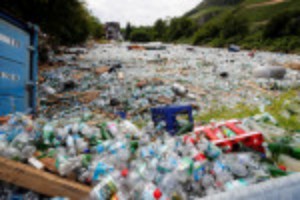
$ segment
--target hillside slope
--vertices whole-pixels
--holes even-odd
[[[190,11],[183,16],[192,18],[197,19],[201,18],[203,15],[211,13],[218,13],[223,10],[227,8],[238,4],[244,0],[205,0],[203,1]]]
[[[260,48],[277,51],[300,51],[300,33],[298,32],[300,28],[300,1],[298,0],[204,0],[203,2],[187,13],[183,16],[195,20],[200,28],[194,36],[194,43],[197,44],[215,46],[225,46],[229,43],[236,43],[241,45],[246,48]],[[272,26],[276,26],[281,33],[276,37],[265,37],[266,28],[272,28]],[[278,16],[282,16],[286,20],[286,24],[280,22],[280,19],[272,20]],[[293,13],[293,10],[299,10],[299,12]],[[225,34],[223,29],[229,29]],[[273,21],[272,25],[269,24]],[[288,29],[283,31],[282,29]]]

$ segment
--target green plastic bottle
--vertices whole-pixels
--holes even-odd
[[[273,165],[268,165],[268,169],[271,175],[275,177],[284,176],[286,176],[290,174],[289,172],[285,171],[284,171]]]
[[[110,137],[108,131],[106,129],[106,124],[104,123],[99,126],[102,139],[102,140],[106,140],[110,139]]]
[[[268,143],[268,148],[272,155],[277,157],[281,154],[285,154],[297,159],[300,159],[300,148],[298,147],[293,147],[289,145],[281,143],[270,143],[269,145]]]
[[[191,132],[193,129],[193,124],[192,123],[188,123],[186,124],[180,128],[176,134],[177,135],[181,135]]]

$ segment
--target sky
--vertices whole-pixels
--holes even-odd
[[[120,22],[122,27],[125,27],[126,23],[129,22],[134,25],[152,25],[156,20],[160,18],[164,19],[168,17],[173,17],[182,15],[194,7],[202,1],[200,0],[86,0],[88,8],[95,15],[104,23],[108,21],[115,21]]]

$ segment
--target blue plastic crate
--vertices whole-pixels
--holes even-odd
[[[164,121],[166,124],[166,129],[171,135],[175,135],[179,129],[179,125],[176,119],[177,116],[182,115],[187,115],[188,117],[189,122],[193,124],[194,123],[192,113],[192,106],[188,105],[179,105],[181,106],[175,105],[169,105],[171,106],[161,107],[151,108],[152,119],[155,125],[156,125],[162,121]]]

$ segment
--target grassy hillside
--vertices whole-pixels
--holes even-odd
[[[203,1],[193,9],[185,14],[184,16],[187,17],[194,18],[192,19],[198,20],[202,17],[206,15],[206,16],[212,13],[219,14],[226,10],[227,9],[231,8],[236,5],[243,1],[244,0],[205,0]]]
[[[300,52],[300,0],[224,0],[206,0],[184,15],[191,19],[192,19],[198,24],[199,29],[193,37],[194,44],[214,46],[220,47],[225,46],[231,43],[236,43],[246,48],[254,48],[271,50],[275,51],[292,52]],[[282,33],[274,37],[270,34],[266,34],[267,29],[273,29]],[[280,17],[277,16],[281,16],[286,20],[286,24],[280,22]],[[293,11],[299,9],[298,13]],[[272,28],[276,26],[278,30]]]

